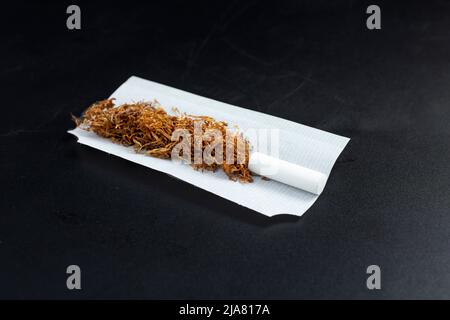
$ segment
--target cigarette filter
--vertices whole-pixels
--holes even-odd
[[[253,152],[250,156],[249,167],[250,171],[268,178],[309,192],[318,195],[320,195],[324,188],[327,180],[327,178],[324,174],[314,170],[269,156],[265,154],[257,152]]]

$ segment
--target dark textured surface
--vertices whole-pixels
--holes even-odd
[[[66,3],[2,5],[1,38],[1,81],[2,123],[0,132],[1,160],[0,246],[0,298],[25,298],[450,298],[450,164],[450,6],[445,2],[378,2],[382,10],[382,31],[368,31],[365,26],[367,2],[345,1],[331,4],[325,1],[257,2],[230,1],[205,7],[188,1],[163,5],[124,2],[120,5],[82,3],[82,31],[66,30]],[[178,180],[81,145],[64,131],[72,127],[69,112],[78,114],[92,102],[106,97],[132,74],[229,103],[254,109],[352,138],[336,164],[323,195],[301,219],[281,217],[270,219]],[[65,267],[77,263],[82,269],[82,291],[75,292],[65,289]],[[377,263],[382,269],[382,291],[366,290],[366,266]]]

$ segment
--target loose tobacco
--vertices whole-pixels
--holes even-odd
[[[141,102],[116,106],[113,98],[93,103],[80,118],[73,117],[77,127],[94,132],[99,135],[126,146],[133,146],[137,152],[144,152],[150,156],[167,159],[171,158],[174,147],[179,143],[181,138],[173,140],[172,134],[178,129],[188,130],[192,149],[191,156],[193,161],[195,153],[194,146],[194,137],[195,123],[201,123],[201,134],[206,135],[212,130],[221,133],[221,139],[219,139],[223,146],[223,155],[227,154],[227,151],[231,150],[231,162],[227,155],[227,161],[202,161],[198,164],[194,161],[190,162],[195,169],[216,171],[218,168],[222,168],[229,178],[235,181],[252,182],[252,175],[248,168],[250,149],[250,144],[239,132],[235,131],[231,135],[227,123],[207,116],[195,116],[177,113],[177,115],[169,115],[156,101],[150,102]],[[200,142],[201,152],[208,148],[213,149],[218,141],[205,139]],[[239,161],[237,149],[239,145],[244,146],[244,160]],[[216,156],[213,151],[212,156]]]

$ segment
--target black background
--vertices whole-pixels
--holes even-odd
[[[244,298],[248,299],[349,298],[450,298],[450,199],[449,194],[450,176],[450,4],[445,1],[375,1],[381,8],[382,30],[369,31],[366,27],[366,8],[372,2],[348,1],[232,1],[216,2],[74,2],[82,8],[82,30],[70,31],[66,27],[68,1],[2,4],[1,30],[1,116],[0,298]],[[69,113],[79,114],[93,101],[106,98],[132,74],[224,102],[254,109],[352,138],[337,162],[322,196],[302,218],[281,216],[270,219],[173,178],[78,144],[65,130],[73,127]],[[366,288],[366,268],[373,263],[382,267],[382,290],[372,292]],[[66,290],[66,266],[76,264],[82,268],[82,291]]]

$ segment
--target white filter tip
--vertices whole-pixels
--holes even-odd
[[[257,152],[253,152],[250,156],[249,167],[250,171],[260,175],[285,184],[307,191],[314,194],[320,195],[324,188],[327,180],[327,176],[320,172],[298,165],[282,160]]]

